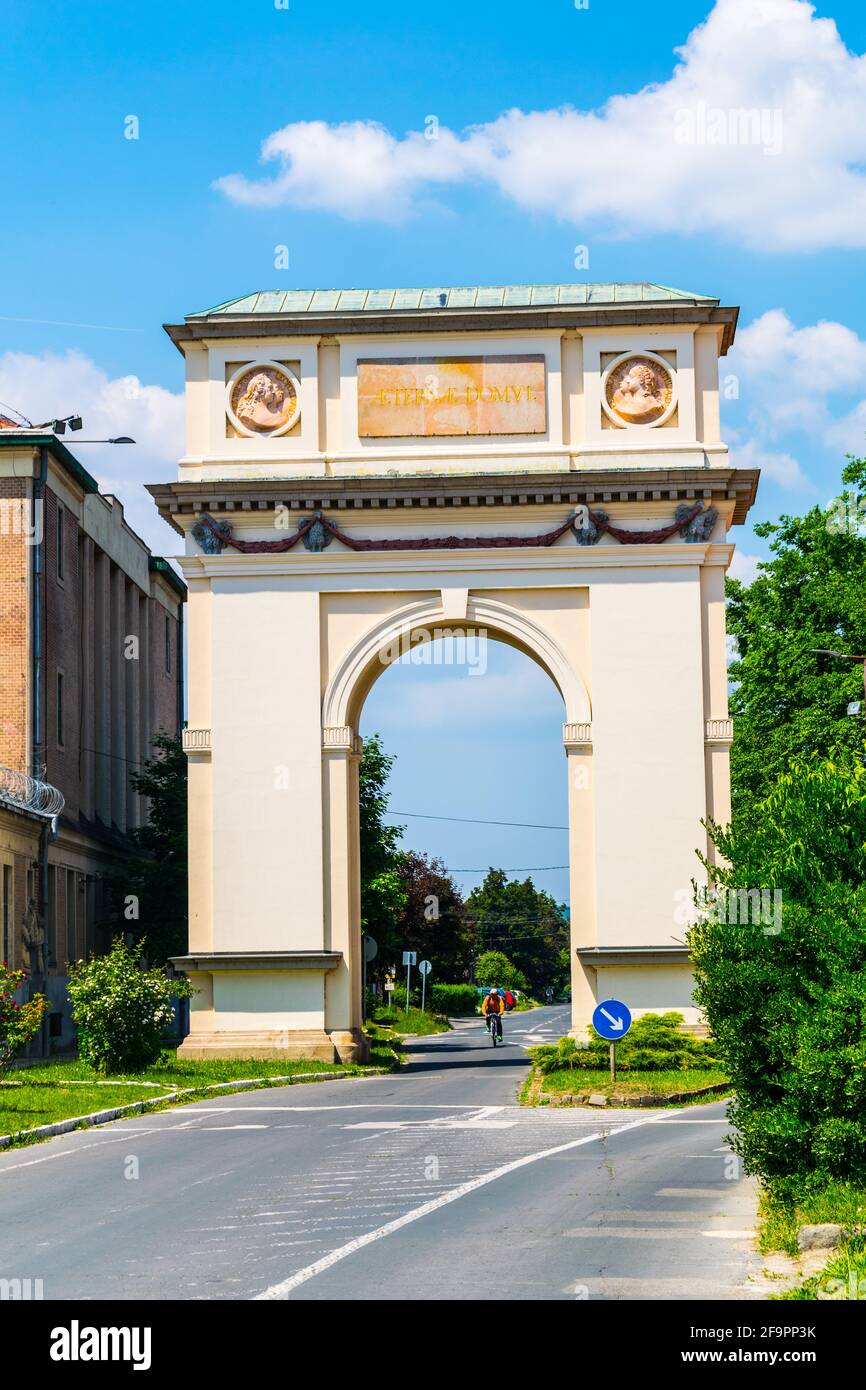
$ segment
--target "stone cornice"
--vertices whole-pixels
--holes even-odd
[[[671,944],[660,945],[604,947],[596,946],[577,946],[575,953],[584,965],[607,967],[638,965],[661,965],[688,964],[690,960],[690,952],[687,945]]]
[[[299,549],[285,554],[237,554],[177,556],[188,584],[200,578],[215,579],[272,576],[292,576],[315,582],[318,588],[329,577],[341,583],[350,574],[361,583],[362,576],[372,581],[376,576],[413,573],[426,576],[491,574],[500,582],[503,574],[531,573],[533,584],[587,584],[596,572],[629,568],[664,569],[714,565],[728,566],[734,550],[733,545],[712,543],[684,543],[668,541],[658,545],[625,545],[616,543],[586,547],[563,544],[546,548],[441,550],[421,552],[378,552],[357,553],[333,548],[315,555]]]
[[[182,534],[202,510],[212,514],[270,512],[279,504],[294,510],[395,510],[482,509],[489,506],[585,505],[598,506],[613,502],[636,503],[658,501],[673,502],[703,500],[707,503],[733,502],[733,524],[743,524],[756,495],[759,470],[727,468],[633,468],[575,471],[576,472],[386,476],[231,480],[159,483],[147,485],[164,519]]]
[[[220,314],[179,324],[163,324],[164,330],[182,353],[184,343],[222,339],[323,337],[373,335],[407,336],[461,333],[490,333],[550,330],[561,332],[576,331],[587,328],[650,327],[717,325],[720,330],[722,356],[732,345],[739,309],[711,303],[687,302],[680,304],[651,301],[628,305],[567,305],[519,308],[409,310],[383,313],[369,312],[287,313],[271,317],[261,314]]]
[[[314,951],[237,951],[233,952],[191,952],[187,955],[171,958],[171,962],[176,969],[184,971],[249,970],[290,970],[305,969],[329,971],[335,969],[343,960],[342,952]]]

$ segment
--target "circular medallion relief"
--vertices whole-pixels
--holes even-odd
[[[241,434],[250,437],[261,436],[270,437],[286,433],[298,420],[300,413],[300,384],[295,374],[288,368],[273,361],[243,366],[231,378],[226,387],[226,411],[231,422]]]
[[[674,380],[672,372],[666,362],[654,354],[627,354],[611,363],[604,375],[602,402],[609,417],[618,425],[654,425],[662,423],[669,418],[675,406]]]

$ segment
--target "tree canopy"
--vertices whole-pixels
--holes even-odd
[[[399,845],[403,827],[386,823],[388,800],[387,783],[395,758],[384,751],[379,734],[365,738],[359,771],[359,808],[361,867],[361,925],[364,933],[373,937],[379,946],[378,963],[380,967],[389,963],[386,958],[395,950],[399,938],[398,925],[407,907],[407,892],[400,874],[402,855]]]
[[[440,860],[412,851],[402,853],[398,871],[398,876],[406,896],[406,905],[397,927],[402,949],[418,950],[419,959],[427,958],[436,963],[436,980],[456,983],[469,978],[474,954],[474,938],[466,920],[462,895]]]
[[[816,506],[803,517],[782,516],[779,521],[756,524],[755,534],[768,538],[773,558],[760,564],[757,578],[750,585],[728,579],[728,632],[736,639],[737,655],[728,672],[733,685],[730,702],[736,735],[731,753],[733,815],[748,815],[767,795],[792,758],[816,752],[826,754],[833,748],[855,750],[862,745],[864,721],[847,714],[848,703],[863,699],[863,666],[812,654],[814,649],[829,649],[854,654],[866,653],[866,533],[866,460],[851,460],[843,471],[844,501],[826,509]]]
[[[162,965],[172,956],[184,953],[188,946],[187,794],[187,759],[180,740],[162,732],[152,740],[156,755],[142,764],[141,770],[128,774],[134,791],[147,799],[146,823],[129,834],[139,854],[110,878],[110,890],[114,911],[110,928],[131,934],[137,942],[146,937],[148,959]]]
[[[495,949],[502,951],[526,979],[531,990],[542,990],[550,985],[557,989],[563,982],[563,955],[567,974],[569,943],[569,923],[565,907],[556,903],[550,894],[537,888],[529,877],[522,881],[508,879],[505,870],[490,868],[482,885],[472,890],[466,902],[467,918],[474,931],[479,952]]]

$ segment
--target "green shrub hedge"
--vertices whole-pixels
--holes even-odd
[[[434,984],[429,994],[430,1005],[435,1012],[451,1016],[460,1016],[475,1015],[479,997],[475,986],[464,984]]]
[[[636,1020],[630,1031],[617,1045],[616,1058],[618,1071],[634,1071],[705,1069],[717,1069],[720,1065],[716,1050],[712,1043],[682,1031],[684,1017],[675,1011],[663,1015],[647,1014]],[[571,1035],[561,1038],[557,1044],[539,1046],[529,1049],[533,1060],[544,1074],[565,1069],[597,1070],[609,1064],[609,1044],[588,1028],[589,1043],[581,1046]]]

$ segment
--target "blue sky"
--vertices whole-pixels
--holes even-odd
[[[122,497],[133,523],[156,548],[171,550],[175,539],[155,519],[140,482],[170,476],[180,447],[182,364],[160,323],[257,288],[284,286],[442,284],[647,279],[713,294],[741,306],[739,341],[729,364],[739,397],[725,406],[724,426],[736,460],[764,467],[755,520],[825,501],[837,490],[840,459],[866,436],[866,327],[862,286],[866,221],[866,8],[844,0],[812,7],[798,0],[682,0],[674,6],[553,0],[403,7],[390,3],[210,3],[54,6],[19,0],[4,14],[4,76],[0,96],[3,178],[0,398],[35,419],[82,409],[89,434],[129,432],[142,442],[133,450],[81,449],[90,470]],[[396,805],[435,812],[460,804],[470,815],[559,822],[565,813],[557,696],[507,652],[491,672],[517,671],[514,693],[481,728],[476,703],[446,672],[391,671],[378,685],[367,708],[401,756]],[[703,103],[714,109],[753,108],[780,113],[780,148],[682,148],[669,140],[671,116]],[[406,838],[462,861],[493,856],[516,866],[561,862],[557,836],[451,832],[431,823]],[[444,692],[462,722],[457,729],[434,724],[421,744],[404,720],[409,708],[423,715],[432,682],[449,679]],[[441,768],[449,738],[466,753],[452,787],[427,780],[423,765]],[[736,572],[748,577],[764,547],[743,527]],[[574,247],[589,247],[589,272],[574,271]],[[289,271],[274,270],[275,246],[289,246]],[[441,127],[435,143],[420,135],[432,115]],[[138,117],[139,139],[123,136],[127,117]],[[275,157],[258,161],[269,136]]]

